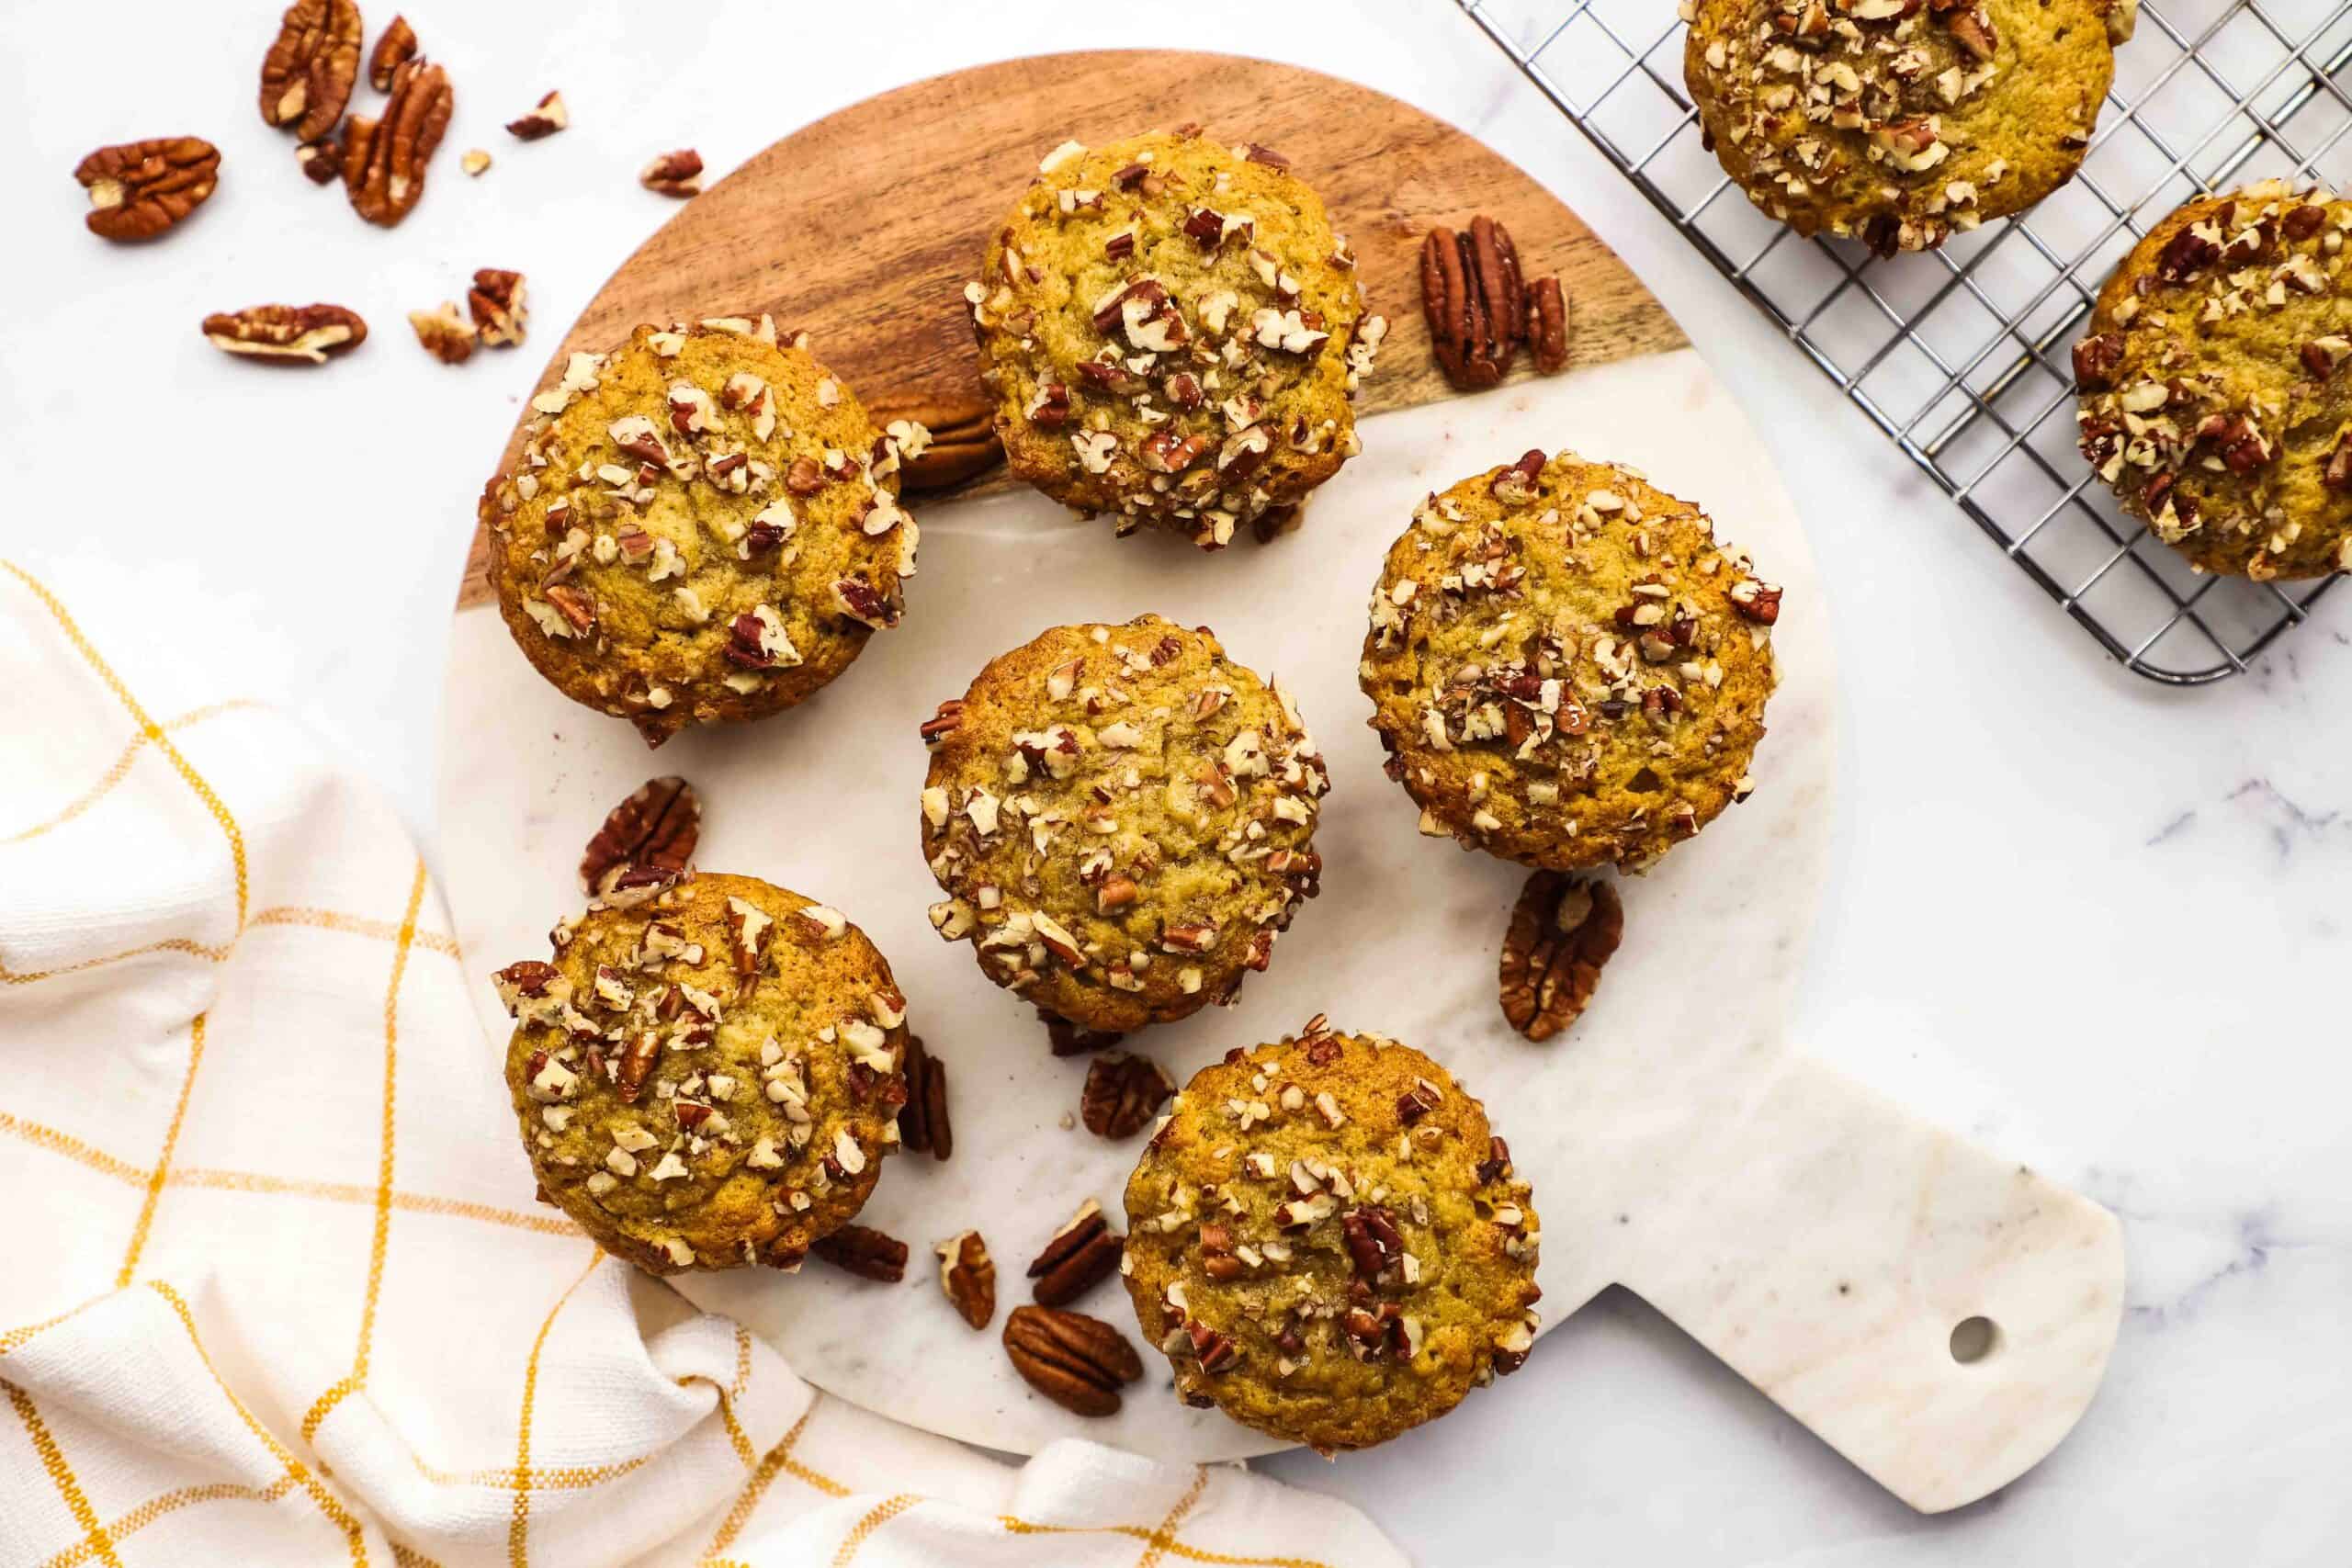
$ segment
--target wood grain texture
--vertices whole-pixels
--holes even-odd
[[[868,401],[897,396],[978,396],[977,356],[962,287],[978,269],[989,232],[1012,208],[1045,152],[1069,137],[1090,143],[1195,120],[1221,140],[1258,141],[1283,151],[1322,197],[1359,257],[1370,309],[1388,317],[1391,333],[1357,403],[1371,414],[1456,396],[1433,364],[1419,304],[1418,253],[1426,230],[1488,212],[1510,228],[1529,277],[1557,273],[1571,304],[1571,367],[1674,350],[1688,343],[1669,315],[1573,212],[1517,167],[1462,131],[1386,95],[1297,67],[1212,53],[1125,50],[1033,57],[957,71],[860,102],[778,141],[685,207],[624,263],[572,325],[549,364],[575,349],[608,350],[638,324],[722,314],[771,313],[784,328],[810,333],[812,350]],[[486,600],[486,538],[477,530],[458,599],[460,606]],[[956,492],[975,493],[1009,483],[999,470]],[[1532,374],[1523,355],[1512,378]]]

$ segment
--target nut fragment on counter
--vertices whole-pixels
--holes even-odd
[[[992,1317],[996,1307],[995,1266],[978,1230],[967,1230],[934,1246],[941,1261],[942,1290],[959,1314],[975,1330],[984,1329]]]
[[[357,75],[363,39],[360,13],[352,0],[298,0],[282,14],[280,31],[265,56],[260,76],[259,109],[266,124],[292,129],[300,141],[314,141],[329,134],[343,116]]]
[[[1037,1258],[1029,1266],[1026,1276],[1034,1281],[1033,1297],[1039,1304],[1054,1308],[1077,1299],[1116,1270],[1125,1243],[1124,1235],[1110,1229],[1098,1202],[1091,1199],[1085,1201],[1069,1222],[1052,1236]]]
[[[1074,1414],[1091,1417],[1111,1416],[1121,1407],[1120,1387],[1141,1379],[1143,1370],[1139,1355],[1125,1337],[1108,1325],[1080,1314],[1026,1305],[1013,1309],[1003,1333],[1003,1344],[1015,1369],[1033,1388]]]
[[[443,67],[413,59],[396,71],[391,92],[380,119],[354,115],[347,122],[344,171],[346,192],[355,209],[368,221],[385,227],[396,226],[412,211],[423,194],[427,165],[447,126],[454,104],[454,94]]]
[[[492,166],[492,157],[485,149],[474,148],[467,151],[460,156],[460,169],[469,176],[479,176]]]
[[[317,141],[303,142],[295,150],[298,165],[305,178],[314,185],[323,186],[341,180],[345,154],[343,143],[331,135]]]
[[[908,1245],[877,1229],[851,1223],[815,1241],[810,1249],[816,1257],[847,1272],[878,1282],[894,1283],[902,1280],[909,1254]]]
[[[396,14],[378,39],[369,56],[368,75],[371,86],[379,93],[390,91],[398,68],[418,53],[418,46],[414,31],[403,16]]]
[[[1175,1092],[1175,1087],[1153,1058],[1112,1050],[1096,1057],[1090,1065],[1080,1103],[1081,1120],[1089,1131],[1112,1142],[1127,1139],[1149,1125],[1160,1108]]]
[[[647,189],[673,197],[684,198],[699,194],[704,165],[698,152],[689,147],[663,153],[652,160],[640,172],[639,183]]]
[[[207,316],[202,324],[203,334],[213,345],[228,353],[280,364],[321,364],[356,346],[367,339],[367,324],[356,313],[337,305],[315,304],[307,306],[265,305]]]
[[[446,301],[435,311],[411,311],[408,318],[420,344],[435,358],[447,365],[462,365],[471,357],[477,336],[475,328],[466,321],[454,302]]]
[[[697,844],[702,808],[696,792],[684,778],[673,775],[650,779],[611,810],[587,844],[579,868],[582,890],[602,898],[634,882],[652,882],[675,876],[689,865]]]
[[[913,491],[938,491],[960,484],[999,465],[1004,457],[989,405],[975,398],[953,396],[915,396],[880,399],[875,409],[876,422],[900,445],[902,485]]]
[[[487,268],[476,270],[468,298],[469,307],[482,346],[516,346],[524,341],[527,319],[524,274],[513,271]]]
[[[85,156],[75,168],[74,178],[88,193],[91,208],[85,223],[92,232],[111,241],[130,242],[153,239],[175,226],[211,195],[217,185],[220,155],[210,142],[192,136],[144,140],[103,147]]]
[[[920,1036],[910,1034],[901,1068],[908,1096],[898,1115],[901,1147],[910,1152],[930,1152],[936,1162],[944,1162],[952,1156],[953,1135],[948,1108],[946,1070],[944,1064],[928,1053]]]
[[[550,91],[541,98],[531,111],[506,124],[505,130],[519,140],[526,141],[536,141],[565,130],[569,124],[568,110],[560,91]]]
[[[1592,1000],[1604,964],[1623,940],[1623,902],[1609,881],[1541,870],[1528,878],[1512,912],[1499,959],[1499,990],[1502,1010],[1513,1028],[1532,1043],[1553,1038],[1572,1024]]]

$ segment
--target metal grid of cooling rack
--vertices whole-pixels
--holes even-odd
[[[2309,613],[2335,578],[2279,585],[2199,575],[2115,505],[2075,452],[2071,349],[2101,281],[2147,228],[2193,195],[2264,177],[2342,186],[2352,173],[2352,4],[2345,0],[2143,0],[2133,39],[2118,49],[2115,84],[2080,175],[2026,214],[1956,236],[1939,252],[1879,259],[1853,242],[1804,241],[1754,209],[1707,152],[1681,77],[1683,27],[1667,0],[1456,0],[1541,91],[1753,302],[2108,652],[2136,673],[2170,685],[2196,685],[2232,676]]]

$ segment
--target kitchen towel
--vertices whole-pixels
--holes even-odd
[[[202,669],[201,616],[127,592],[119,579],[49,581],[0,561],[0,1195],[14,1216],[0,1289],[0,1564],[1220,1564],[1392,1568],[1404,1559],[1353,1507],[1228,1467],[1171,1467],[1069,1438],[1016,1467],[821,1395],[760,1339],[605,1255],[532,1191],[499,1066],[463,995],[466,971],[426,865],[390,808],[293,722]],[[921,1271],[877,1310],[941,1310]],[[876,1289],[815,1273],[778,1288]]]

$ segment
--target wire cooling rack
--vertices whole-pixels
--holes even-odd
[[[1603,154],[2110,655],[2138,674],[2172,685],[2201,684],[2232,676],[2309,613],[2335,578],[2276,585],[2198,574],[2137,522],[2123,515],[2075,451],[2071,350],[2100,283],[2145,230],[2195,194],[2267,177],[2342,186],[2352,174],[2352,4],[2345,0],[2163,0],[2141,5],[2134,39],[2118,49],[2115,84],[2080,174],[2027,213],[1955,236],[1939,252],[1878,259],[1855,242],[1801,240],[1755,209],[1706,151],[1682,81],[1683,30],[1671,0],[1457,0],[1466,12]]]

